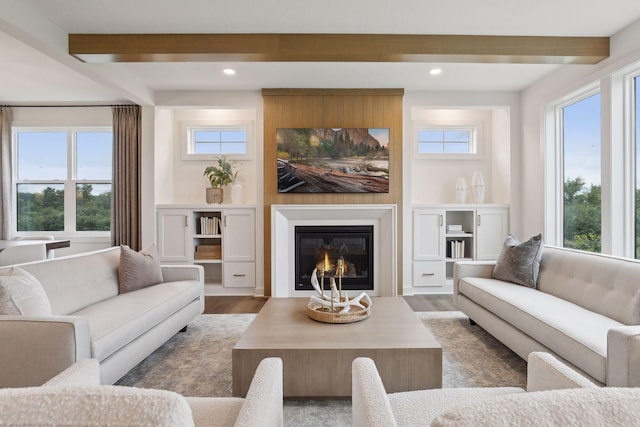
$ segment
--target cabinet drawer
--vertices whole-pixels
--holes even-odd
[[[224,287],[255,287],[255,263],[251,262],[225,262],[223,265],[223,283]]]
[[[439,287],[445,285],[445,263],[440,261],[420,261],[418,262],[414,262],[413,267],[413,287]]]

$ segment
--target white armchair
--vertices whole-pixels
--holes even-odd
[[[40,387],[14,388],[0,389],[0,425],[34,425],[47,426],[76,425],[131,426],[151,425],[156,426],[281,426],[283,422],[282,371],[282,361],[278,358],[269,358],[261,360],[245,398],[184,397],[171,391],[104,385],[100,385],[99,363],[94,358],[79,361]]]
[[[352,369],[352,396],[353,426],[466,425],[472,426],[493,425],[581,425],[597,425],[605,416],[610,425],[627,425],[616,421],[628,419],[631,425],[638,422],[635,418],[640,408],[640,389],[601,388],[548,353],[534,352],[528,357],[527,392],[519,388],[504,387],[488,388],[456,388],[424,390],[387,394],[373,361],[367,358],[354,359]]]

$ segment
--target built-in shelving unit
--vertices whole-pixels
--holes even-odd
[[[508,230],[508,205],[420,205],[413,208],[413,281],[412,285],[414,293],[452,293],[453,268],[456,261],[465,260],[489,260],[496,259]]]
[[[205,272],[205,294],[252,294],[255,287],[255,206],[232,206],[228,205],[200,206],[164,205],[158,207],[158,245],[161,263],[192,263],[202,265]]]

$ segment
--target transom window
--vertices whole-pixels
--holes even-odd
[[[196,128],[191,128],[189,133],[191,142],[192,154],[214,154],[218,155],[243,154],[247,154],[247,130],[243,128],[211,127],[200,127]]]
[[[42,232],[106,232],[110,231],[111,215],[112,140],[112,130],[108,128],[67,128],[63,129],[17,128],[13,133],[15,160],[14,177],[15,223],[17,233]]]
[[[442,127],[423,127],[418,130],[418,154],[474,154],[477,152],[476,147],[476,129],[472,127],[440,126]]]
[[[190,122],[186,121],[182,123],[182,129],[184,137],[182,156],[183,160],[207,160],[216,159],[223,155],[233,160],[245,160],[251,157],[253,133],[252,123],[248,121],[228,122],[221,123],[214,121],[210,123],[199,121]]]

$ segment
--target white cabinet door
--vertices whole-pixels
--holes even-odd
[[[476,213],[476,260],[496,260],[500,253],[504,241],[509,229],[508,218],[508,210],[503,208],[496,208],[492,209],[489,208],[485,209],[478,209]]]
[[[414,233],[413,258],[416,261],[433,260],[444,260],[445,256],[444,217],[445,211],[438,209],[416,209],[413,214],[414,228]]]
[[[255,261],[255,215],[254,210],[250,209],[234,209],[223,211],[223,236],[222,241],[223,249],[223,262],[234,261]]]
[[[190,211],[168,209],[170,210],[158,210],[158,250],[161,261],[166,262],[190,262],[192,249],[190,242]]]

